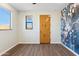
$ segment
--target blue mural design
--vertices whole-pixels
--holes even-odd
[[[68,5],[61,11],[61,40],[64,45],[68,47],[74,51],[78,54],[79,54],[79,5],[77,4],[72,3]]]

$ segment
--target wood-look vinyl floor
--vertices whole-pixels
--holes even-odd
[[[76,56],[74,54],[60,44],[20,44],[16,46],[8,51],[4,54],[1,56]]]

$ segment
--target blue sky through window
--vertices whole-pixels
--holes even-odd
[[[11,12],[7,10],[4,8],[0,7],[0,25],[6,25],[6,24],[10,25],[11,16]]]

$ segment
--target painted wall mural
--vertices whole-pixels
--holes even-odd
[[[67,5],[61,12],[61,40],[64,45],[68,47],[74,51],[78,54],[79,54],[79,4],[71,3]]]

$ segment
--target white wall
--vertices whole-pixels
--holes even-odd
[[[19,36],[19,41],[20,43],[24,43],[31,44],[29,43],[35,44],[39,44],[40,42],[40,20],[39,16],[44,14],[45,15],[50,15],[51,17],[51,43],[60,43],[61,42],[60,38],[61,40],[60,31],[60,12],[58,11],[46,11],[48,12],[44,11],[23,11],[25,12],[20,12],[19,15],[19,26],[18,30]],[[28,15],[32,15],[33,17],[33,30],[26,30],[25,27],[25,16],[27,16]]]
[[[7,50],[8,49],[17,44],[18,40],[17,39],[18,35],[17,37],[17,31],[16,33],[17,29],[17,14],[16,10],[15,10],[8,4],[0,4],[0,6],[6,8],[12,12],[12,30],[0,30],[0,54],[1,54]]]

